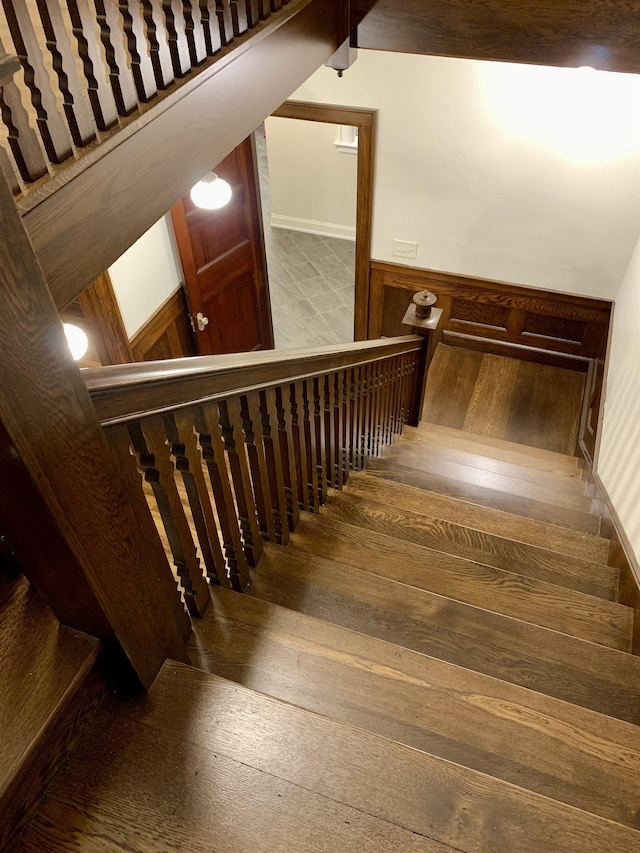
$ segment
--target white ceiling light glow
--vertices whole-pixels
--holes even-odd
[[[77,326],[67,323],[63,324],[65,334],[67,339],[68,346],[74,360],[78,361],[85,355],[88,349],[88,338],[84,331]]]
[[[192,188],[190,195],[191,199],[195,205],[203,209],[212,210],[220,209],[230,201],[232,194],[232,189],[228,182],[218,177],[214,172],[210,172]]]

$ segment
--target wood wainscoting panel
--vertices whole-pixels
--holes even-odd
[[[163,304],[136,334],[131,341],[131,348],[136,361],[142,361],[185,357],[197,354],[183,289],[179,287]]]
[[[605,351],[611,312],[611,301],[509,284],[465,276],[373,261],[371,265],[369,320],[369,337],[392,336],[409,332],[402,320],[414,293],[427,289],[438,296],[438,305],[443,311],[437,334],[439,339],[449,344],[539,362],[586,372],[592,359],[602,357]]]

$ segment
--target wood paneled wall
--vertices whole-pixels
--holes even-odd
[[[438,296],[438,305],[443,311],[437,335],[446,343],[535,361],[587,372],[592,360],[604,357],[612,307],[609,301],[391,264],[373,261],[371,265],[369,320],[369,338],[407,334],[408,328],[401,323],[414,292],[428,289]]]
[[[184,291],[180,288],[166,300],[158,310],[136,334],[131,341],[131,347],[135,361],[144,361],[184,357],[198,354],[189,320]]]

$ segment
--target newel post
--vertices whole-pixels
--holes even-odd
[[[413,299],[406,312],[402,322],[411,327],[413,333],[419,335],[423,339],[414,380],[413,390],[408,421],[410,426],[417,426],[422,418],[428,369],[440,336],[437,332],[438,323],[442,315],[442,309],[434,307],[437,299],[435,294],[426,290],[414,294]]]
[[[17,550],[27,575],[38,587],[58,618],[73,628],[91,632],[124,651],[141,685],[149,686],[167,657],[188,661],[185,640],[190,628],[149,511],[138,487],[134,458],[131,468],[116,462],[80,373],[69,352],[59,317],[5,177],[0,173],[0,340],[0,461],[3,486],[0,490],[0,508],[10,500],[8,474],[14,473],[20,487],[13,490],[15,532],[23,538],[27,559]]]

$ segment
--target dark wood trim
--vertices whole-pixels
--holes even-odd
[[[402,317],[414,293],[427,289],[438,295],[438,306],[444,310],[436,337],[450,344],[587,372],[591,359],[603,357],[609,330],[612,303],[606,300],[394,264],[372,261],[371,266],[369,334],[371,338],[401,334],[407,329],[402,324]]]
[[[178,201],[216,163],[248,136],[280,103],[332,55],[338,47],[340,8],[339,0],[292,0],[283,10],[219,53],[206,69],[154,104],[105,142],[93,147],[19,202],[25,225],[58,308],[68,304]]]
[[[83,370],[82,375],[103,425],[133,421],[199,402],[221,399],[287,383],[300,382],[311,377],[420,350],[423,340],[415,334],[382,341],[370,341],[311,349],[267,351],[189,358]]]
[[[78,301],[88,327],[88,333],[102,365],[131,363],[135,360],[110,277],[108,272],[104,272],[87,288],[79,294]]]
[[[72,566],[51,558],[45,566],[35,565],[27,567],[39,589],[48,584],[47,602],[56,615],[76,593],[71,570],[77,568],[142,684],[150,685],[167,656],[188,660],[184,640],[190,628],[152,518],[141,491],[133,489],[133,477],[139,480],[132,457],[130,468],[114,458],[80,374],[68,350],[58,314],[6,181],[0,176],[0,300],[3,306],[0,315],[0,416],[8,442],[30,478],[73,557]]]
[[[357,46],[362,48],[487,60],[563,66],[590,66],[606,70],[633,73],[640,72],[640,59],[637,48],[640,37],[640,18],[635,4],[624,0],[563,0],[559,2],[527,3],[520,0],[485,0],[473,4],[465,0],[431,0],[427,3],[416,0],[355,0],[353,16],[357,31]]]
[[[358,149],[355,284],[354,340],[365,340],[369,337],[368,332],[369,325],[368,314],[370,301],[369,294],[375,164],[377,114],[375,110],[305,102],[287,101],[273,113],[274,116],[358,127]]]
[[[159,358],[181,358],[191,356],[197,353],[189,320],[189,314],[183,288],[179,287],[175,292],[168,297],[165,301],[132,338],[130,344],[133,356],[132,360],[136,362]],[[154,355],[154,349],[163,351],[161,355]],[[159,349],[158,344],[164,338],[163,344]]]

